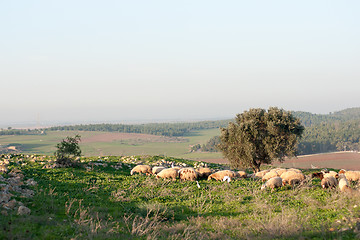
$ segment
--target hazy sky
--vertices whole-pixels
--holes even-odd
[[[196,119],[227,118],[250,108],[275,106],[289,110],[298,110],[316,113],[326,113],[360,106],[360,1],[305,0],[301,1],[278,0],[224,1],[197,0],[165,1],[148,0],[140,1],[65,1],[32,1],[0,1],[0,68],[1,90],[0,97],[1,115],[0,124],[27,122],[72,121],[82,122],[169,119]]]

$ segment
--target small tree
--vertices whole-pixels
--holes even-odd
[[[80,156],[81,156],[81,150],[79,146],[79,143],[81,140],[79,135],[75,135],[74,137],[66,137],[66,139],[64,139],[59,143],[56,146],[57,149],[54,154],[56,158],[56,161],[59,165],[64,166],[74,166],[74,158]]]
[[[295,156],[296,150],[296,145],[298,138],[300,138],[305,128],[300,124],[300,120],[296,118],[289,112],[275,107],[271,107],[267,111],[263,109],[252,109],[236,116],[235,123],[230,122],[227,128],[221,128],[221,142],[218,146],[222,153],[229,161],[232,167],[237,168],[246,167],[250,167],[257,173],[260,169],[261,164],[269,164],[275,159],[282,162],[286,156]]]

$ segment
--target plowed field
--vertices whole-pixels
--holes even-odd
[[[339,169],[356,170],[360,170],[360,153],[356,152],[336,152],[332,153],[329,153],[299,156],[296,158],[286,159],[282,164],[275,162],[273,165],[284,167],[292,167],[309,169],[314,168],[330,168]],[[199,161],[202,161],[216,163],[228,163],[227,159],[199,159]]]

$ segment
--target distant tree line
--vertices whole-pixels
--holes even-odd
[[[0,135],[40,135],[45,134],[45,131],[41,129],[13,129],[10,127],[7,129],[1,129],[0,131]]]
[[[221,120],[219,121],[207,121],[184,123],[159,123],[139,124],[135,125],[121,124],[92,124],[84,125],[64,126],[60,126],[47,128],[47,130],[54,131],[98,131],[111,132],[134,133],[151,134],[155,135],[170,136],[170,137],[175,136],[184,136],[190,132],[198,130],[218,128],[226,126],[230,120]]]

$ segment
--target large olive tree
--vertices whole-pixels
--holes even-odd
[[[230,122],[227,128],[221,128],[221,142],[218,147],[222,152],[224,157],[228,159],[232,167],[237,168],[246,167],[250,167],[257,173],[260,169],[261,164],[269,164],[274,160],[278,160],[282,162],[286,156],[295,156],[296,152],[296,145],[298,138],[300,138],[305,128],[301,124],[299,119],[295,118],[290,112],[274,107],[272,107],[267,110],[263,109],[252,109],[236,115],[235,122]]]

